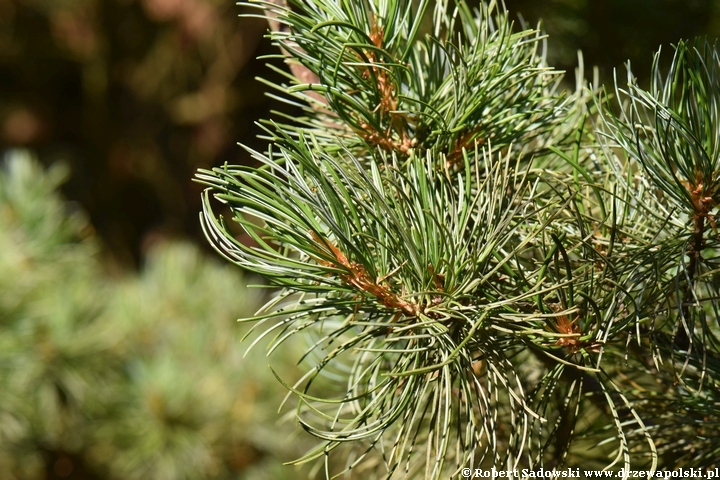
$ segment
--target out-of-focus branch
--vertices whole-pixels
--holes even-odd
[[[301,83],[314,84],[320,84],[320,79],[316,74],[300,63],[292,61],[287,61],[292,57],[285,49],[281,49],[287,58],[286,61],[292,73]],[[271,9],[265,9],[264,12],[268,21],[269,27],[272,32],[289,32],[288,26],[277,20],[277,14]],[[311,91],[306,94],[323,104],[327,104],[327,100],[321,95],[316,92]],[[281,8],[288,9],[290,8],[285,0],[268,0]]]

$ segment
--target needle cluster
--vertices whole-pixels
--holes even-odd
[[[197,180],[206,185],[201,221],[211,243],[229,260],[266,278],[280,290],[252,321],[261,338],[272,337],[270,352],[297,334],[311,340],[303,360],[308,373],[287,388],[298,400],[298,423],[322,443],[298,462],[319,460],[328,477],[364,469],[381,478],[456,478],[464,467],[495,467],[502,470],[598,466],[613,469],[713,466],[720,456],[720,438],[707,427],[720,419],[718,398],[720,289],[716,216],[720,193],[720,59],[714,45],[680,41],[667,75],[655,63],[650,90],[641,89],[629,69],[627,86],[618,84],[612,96],[584,81],[580,70],[575,92],[561,90],[562,74],[546,65],[542,32],[516,27],[502,6],[490,1],[473,10],[463,1],[371,0],[358,1],[298,0],[290,6],[261,0],[251,4],[276,25],[270,34],[291,65],[286,84],[272,85],[285,100],[302,107],[303,117],[263,123],[270,143],[267,152],[252,151],[258,167],[227,166],[198,172]],[[236,230],[217,212],[217,200],[228,208],[250,242],[237,240]]]

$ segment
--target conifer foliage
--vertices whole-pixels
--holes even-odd
[[[716,212],[720,196],[720,58],[714,45],[699,41],[678,43],[669,73],[654,64],[649,91],[639,87],[632,72],[607,95],[594,84],[585,87],[581,69],[573,93],[560,88],[562,74],[545,64],[543,35],[537,29],[521,30],[495,1],[472,8],[463,1],[349,0],[296,0],[289,5],[261,0],[251,4],[274,25],[270,34],[291,66],[286,85],[273,85],[281,97],[303,109],[303,117],[263,122],[270,144],[266,152],[252,151],[258,167],[227,166],[199,172],[196,179],[207,186],[201,220],[209,240],[228,260],[266,277],[279,293],[252,320],[260,338],[272,338],[270,352],[297,334],[310,339],[304,362],[307,373],[287,389],[298,399],[297,421],[321,443],[297,462],[319,461],[328,477],[360,469],[372,471],[379,478],[454,478],[466,467],[547,469],[584,466],[612,469],[716,466],[720,456],[718,383],[720,292]],[[226,206],[251,242],[237,240],[237,231],[218,213],[218,201]]]
[[[298,455],[304,447],[277,440],[282,430],[272,426],[276,409],[271,400],[283,391],[268,370],[253,370],[250,362],[242,362],[241,337],[233,315],[252,312],[260,302],[244,286],[240,273],[208,260],[193,246],[176,242],[158,242],[148,253],[143,271],[136,275],[109,275],[101,260],[98,238],[83,211],[62,199],[56,190],[69,171],[58,164],[45,171],[27,151],[12,150],[0,158],[0,335],[0,477],[4,480],[84,479],[134,480],[219,479],[265,479],[282,477],[280,456]]]

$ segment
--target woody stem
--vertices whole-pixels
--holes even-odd
[[[688,252],[690,259],[686,273],[687,275],[687,283],[681,309],[683,319],[687,322],[690,317],[690,305],[694,301],[693,286],[697,272],[702,250],[704,246],[704,236],[706,225],[706,215],[697,213],[694,218],[694,230],[693,239]],[[689,324],[687,328],[680,328],[677,333],[674,342],[680,349],[687,350],[690,346],[690,341],[688,329],[692,327]]]

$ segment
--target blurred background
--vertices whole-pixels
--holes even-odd
[[[261,346],[243,361],[240,340],[247,329],[234,319],[254,313],[264,296],[244,286],[255,281],[215,258],[202,237],[198,220],[201,187],[191,181],[196,168],[250,162],[239,142],[261,150],[256,121],[286,107],[264,95],[266,89],[255,77],[276,78],[270,69],[257,56],[277,53],[264,38],[264,20],[237,17],[244,11],[231,0],[0,0],[0,273],[0,479],[136,479],[222,478],[253,479],[307,478],[311,472],[279,466],[304,452],[312,444],[289,424],[275,425],[284,390],[265,365],[275,362],[289,379],[295,371],[293,350],[267,361]],[[660,44],[668,55],[672,42],[700,35],[716,38],[720,32],[720,2],[709,0],[505,0],[509,9],[533,27],[541,17],[549,36],[549,63],[572,73],[582,48],[586,67],[597,65],[605,84],[628,58],[642,80]]]

